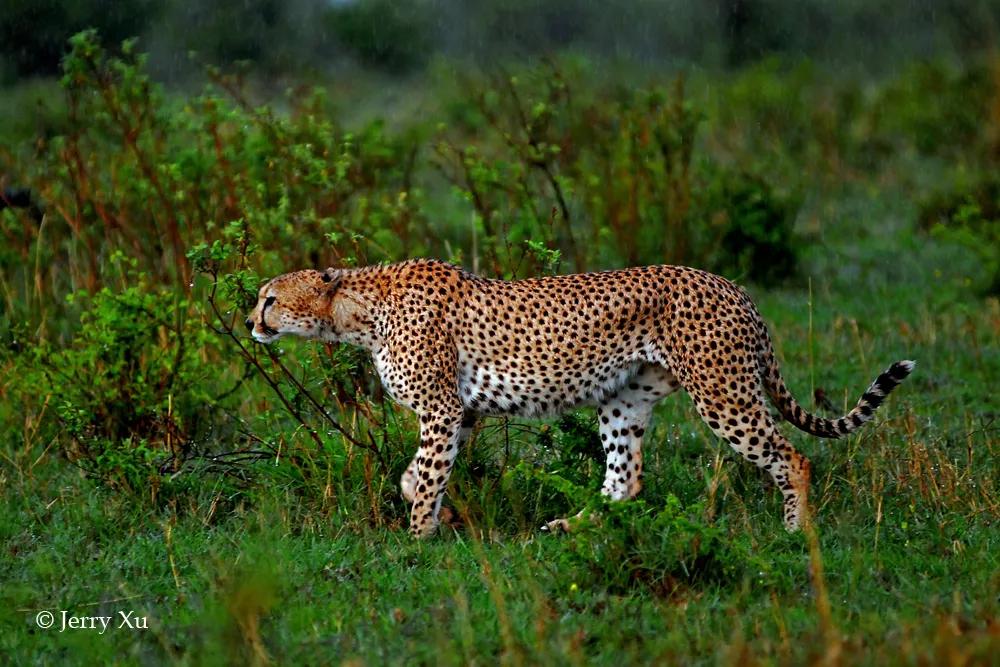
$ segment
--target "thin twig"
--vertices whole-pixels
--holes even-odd
[[[289,413],[302,425],[322,450],[323,444],[318,432],[310,426],[304,416],[281,390],[278,384],[262,365],[255,355],[251,353],[235,333],[232,324],[226,322],[226,318],[220,310],[216,298],[218,282],[217,272],[212,272],[213,282],[208,301],[221,328],[211,327],[217,332],[229,338],[239,349],[244,358],[252,364],[276,394]],[[368,444],[355,437],[334,419],[320,403],[284,364],[274,351],[265,347],[264,349],[269,358],[280,370],[284,377],[292,383],[298,392],[312,404],[332,427],[351,445],[372,452],[375,456],[384,472],[388,472],[388,464],[374,441]]]

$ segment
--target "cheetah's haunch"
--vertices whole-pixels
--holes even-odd
[[[797,530],[807,510],[809,463],[781,434],[765,407],[765,393],[787,421],[811,435],[840,438],[867,422],[887,395],[914,369],[911,361],[898,361],[878,377],[848,414],[834,421],[809,415],[793,398],[782,379],[765,324],[743,289],[716,275],[687,267],[660,266],[513,281],[483,279],[440,261],[416,260],[386,266],[295,272],[276,277],[261,288],[258,302],[245,323],[257,341],[267,343],[287,334],[359,345],[370,351],[385,388],[399,402],[419,414],[421,445],[401,481],[403,496],[412,503],[410,532],[421,537],[435,531],[441,500],[457,451],[478,415],[541,416],[584,404],[596,404],[607,465],[602,493],[617,501],[635,496],[642,487],[642,441],[655,403],[682,386],[691,396],[704,422],[747,460],[769,472],[784,495],[784,523],[789,530]]]

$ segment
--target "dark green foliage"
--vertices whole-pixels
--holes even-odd
[[[706,207],[710,214],[717,212],[706,222],[707,226],[716,228],[721,236],[717,252],[707,264],[708,268],[727,276],[751,281],[763,285],[774,285],[787,279],[796,272],[799,247],[793,224],[798,205],[788,197],[780,197],[768,183],[758,178],[743,174],[725,174],[705,186],[705,196],[712,202]]]
[[[821,3],[806,1],[782,8],[786,11],[778,11],[780,3],[772,0],[718,0],[722,17],[724,42],[726,46],[726,61],[731,66],[739,66],[751,63],[773,54],[802,52],[817,49],[816,41],[821,40],[829,34],[831,16]]]
[[[209,2],[170,0],[163,4],[162,17],[143,38],[143,43],[154,47],[154,67],[158,72],[181,73],[191,66],[185,57],[190,52],[195,53],[195,61],[228,66],[237,63],[259,72],[278,73],[301,72],[305,69],[321,67],[332,51],[324,46],[321,31],[321,20],[328,8],[322,0],[213,0]]]
[[[741,67],[772,56],[812,60],[834,68],[888,70],[931,53],[971,60],[991,50],[1000,20],[1000,5],[994,0],[952,0],[903,4],[889,0],[716,0],[694,3],[677,0],[633,0],[623,5],[577,0],[424,0],[329,2],[322,0],[166,0],[124,0],[112,3],[95,0],[9,0],[0,14],[0,77],[7,63],[16,75],[56,73],[67,37],[80,30],[96,27],[111,45],[133,35],[151,49],[153,70],[170,77],[194,77],[200,61],[229,65],[240,61],[268,74],[300,77],[305,72],[329,72],[346,61],[406,74],[442,57],[488,64],[525,56],[546,56],[565,50],[642,63],[683,62],[710,68]],[[194,62],[187,57],[189,51],[198,52]]]
[[[481,8],[483,31],[494,42],[495,48],[531,54],[546,54],[573,44],[583,43],[593,36],[599,23],[600,10],[598,6],[585,0],[514,0],[509,2],[484,3]]]
[[[770,283],[784,278],[794,269],[796,248],[791,225],[796,208],[792,199],[778,199],[763,178],[748,179],[711,165],[703,170],[696,169],[693,159],[701,115],[687,98],[682,78],[669,88],[577,90],[583,75],[551,69],[497,78],[476,93],[473,109],[451,111],[486,141],[485,149],[476,144],[460,148],[455,139],[445,135],[436,147],[442,171],[474,209],[486,243],[495,247],[485,260],[495,273],[504,265],[513,265],[528,274],[540,272],[538,264],[529,264],[520,246],[538,237],[558,248],[569,269],[661,263],[687,264],[739,275],[756,259],[768,262],[768,268],[758,267],[751,278]],[[694,195],[699,188],[714,195]]]
[[[355,3],[347,3],[330,11],[325,18],[326,23],[342,44],[360,63],[394,73],[405,73],[416,69],[424,64],[433,51],[435,34],[432,26],[435,19],[428,3],[411,0],[398,1],[390,0],[363,0]]]
[[[958,176],[950,186],[930,193],[924,197],[920,207],[918,223],[923,230],[928,231],[939,225],[947,225],[956,220],[962,208],[970,205],[975,206],[984,220],[1000,219],[1000,174],[992,172],[972,175],[966,174]],[[976,231],[985,232],[988,225],[984,224]]]
[[[817,0],[716,0],[721,40],[725,48],[726,61],[732,66],[746,65],[773,55],[804,56],[819,61],[829,58],[835,66],[861,66],[877,68],[893,64],[898,59],[918,59],[928,51],[948,47],[958,54],[969,55],[988,49],[1000,19],[1000,6],[992,0],[954,0],[901,4],[892,0],[844,0],[834,3]]]
[[[963,246],[981,261],[988,277],[983,286],[988,294],[1000,294],[1000,176],[995,171],[971,177],[959,177],[952,188],[939,190],[926,197],[921,207],[919,221],[923,230],[937,237]]]
[[[37,364],[37,374],[30,390],[34,396],[49,396],[66,438],[59,440],[68,459],[111,486],[140,494],[162,465],[174,471],[189,453],[191,443],[200,441],[224,417],[206,380],[213,374],[201,361],[217,342],[197,321],[190,321],[190,304],[171,289],[151,286],[149,277],[135,269],[133,261],[131,268],[122,271],[122,287],[104,288],[92,295],[82,292],[69,295],[69,311],[80,323],[70,348],[42,341],[30,351],[30,362]],[[30,365],[25,369],[33,375],[36,371]],[[29,393],[20,400],[32,402]]]
[[[107,44],[116,44],[143,31],[157,17],[156,10],[158,3],[148,0],[116,0],[112,3],[96,0],[75,0],[71,2],[56,0],[6,0],[0,10],[0,55],[8,59],[20,75],[50,75],[58,72],[61,60],[66,51],[66,42],[74,34],[89,27],[97,29]]]
[[[990,136],[984,134],[983,120],[991,115],[990,107],[995,103],[995,90],[996,64],[992,68],[976,65],[959,70],[942,63],[918,63],[910,67],[894,82],[881,91],[871,108],[873,131],[890,142],[899,143],[901,139],[923,153],[963,159],[982,157],[968,152],[969,147],[989,148]]]
[[[69,97],[70,123],[66,135],[54,139],[30,174],[20,169],[22,179],[32,179],[52,203],[68,202],[62,213],[67,226],[53,230],[55,246],[85,249],[86,260],[72,263],[73,279],[92,288],[101,282],[99,255],[122,247],[156,278],[187,285],[192,277],[185,253],[193,243],[220,238],[227,222],[242,219],[250,227],[253,242],[270,254],[261,259],[274,272],[279,266],[319,264],[330,247],[341,262],[368,262],[427,252],[412,238],[423,222],[414,206],[420,192],[409,192],[415,147],[405,137],[390,136],[379,121],[353,132],[344,131],[331,116],[321,91],[290,91],[291,114],[281,117],[268,108],[245,104],[237,81],[212,71],[220,88],[183,104],[163,99],[162,89],[151,81],[145,69],[146,60],[127,43],[121,57],[111,57],[101,48],[95,32],[85,32],[73,38],[62,81]],[[218,97],[225,90],[237,99]]]
[[[604,452],[596,422],[589,414],[585,416],[577,412],[568,412],[557,420],[555,425],[560,435],[556,449],[556,453],[567,467],[574,467],[579,468],[582,460],[589,459],[602,463],[604,459]]]
[[[562,496],[579,516],[571,520],[571,533],[551,536],[562,542],[556,567],[580,587],[595,588],[614,594],[641,592],[669,598],[681,588],[708,583],[727,585],[740,581],[752,571],[770,569],[770,565],[757,562],[742,540],[733,542],[722,527],[706,520],[707,514],[703,505],[684,508],[676,496],[670,494],[650,504],[638,499],[627,503],[612,503],[585,487],[599,482],[602,460],[589,472],[596,478],[588,480],[582,471],[588,469],[565,453],[560,456],[560,464],[548,467],[550,472],[520,463],[509,476],[505,489],[509,495],[514,484],[524,483],[537,487],[538,494]],[[572,448],[574,437],[565,431],[561,441]],[[562,503],[549,501],[546,507],[561,507]]]
[[[651,506],[642,501],[604,504],[593,522],[581,521],[578,528],[565,537],[564,566],[570,568],[578,584],[618,594],[645,591],[657,596],[669,597],[681,589],[713,583],[731,584],[739,581],[752,572],[756,562],[743,541],[733,541],[722,527],[704,523],[700,507],[683,508],[675,496],[660,498]]]
[[[217,0],[211,3],[178,3],[174,20],[185,51],[204,44],[212,44],[210,53],[206,54],[213,62],[228,63],[239,61],[247,61],[266,67],[272,63],[267,59],[283,50],[273,48],[275,42],[287,39],[294,27],[288,24],[286,3],[279,0]]]

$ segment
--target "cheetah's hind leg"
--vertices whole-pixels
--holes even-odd
[[[542,532],[563,533],[567,533],[572,532],[572,528],[580,522],[592,519],[592,517],[586,514],[586,510],[582,510],[575,515],[567,518],[561,518],[549,521],[542,525],[540,529]]]
[[[749,403],[736,401],[725,395],[713,397],[696,388],[691,392],[698,412],[714,433],[728,442],[732,448],[746,460],[770,474],[783,495],[783,517],[785,528],[790,532],[797,531],[808,518],[808,493],[810,477],[810,465],[808,459],[795,450],[773,422],[762,401],[759,390],[755,391],[755,399]]]
[[[605,479],[601,489],[601,494],[614,501],[626,500],[634,497],[641,491],[643,474],[642,459],[642,443],[655,403],[678,389],[679,383],[673,374],[663,366],[646,365],[618,392],[601,403],[597,411],[601,441],[606,457]],[[573,525],[582,520],[595,520],[582,511],[573,517],[556,519],[545,524],[541,530],[549,532],[569,532]]]

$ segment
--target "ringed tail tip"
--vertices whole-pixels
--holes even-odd
[[[915,367],[916,362],[912,360],[902,360],[893,363],[885,373],[892,380],[891,386],[887,387],[886,393],[900,383],[911,374]]]

